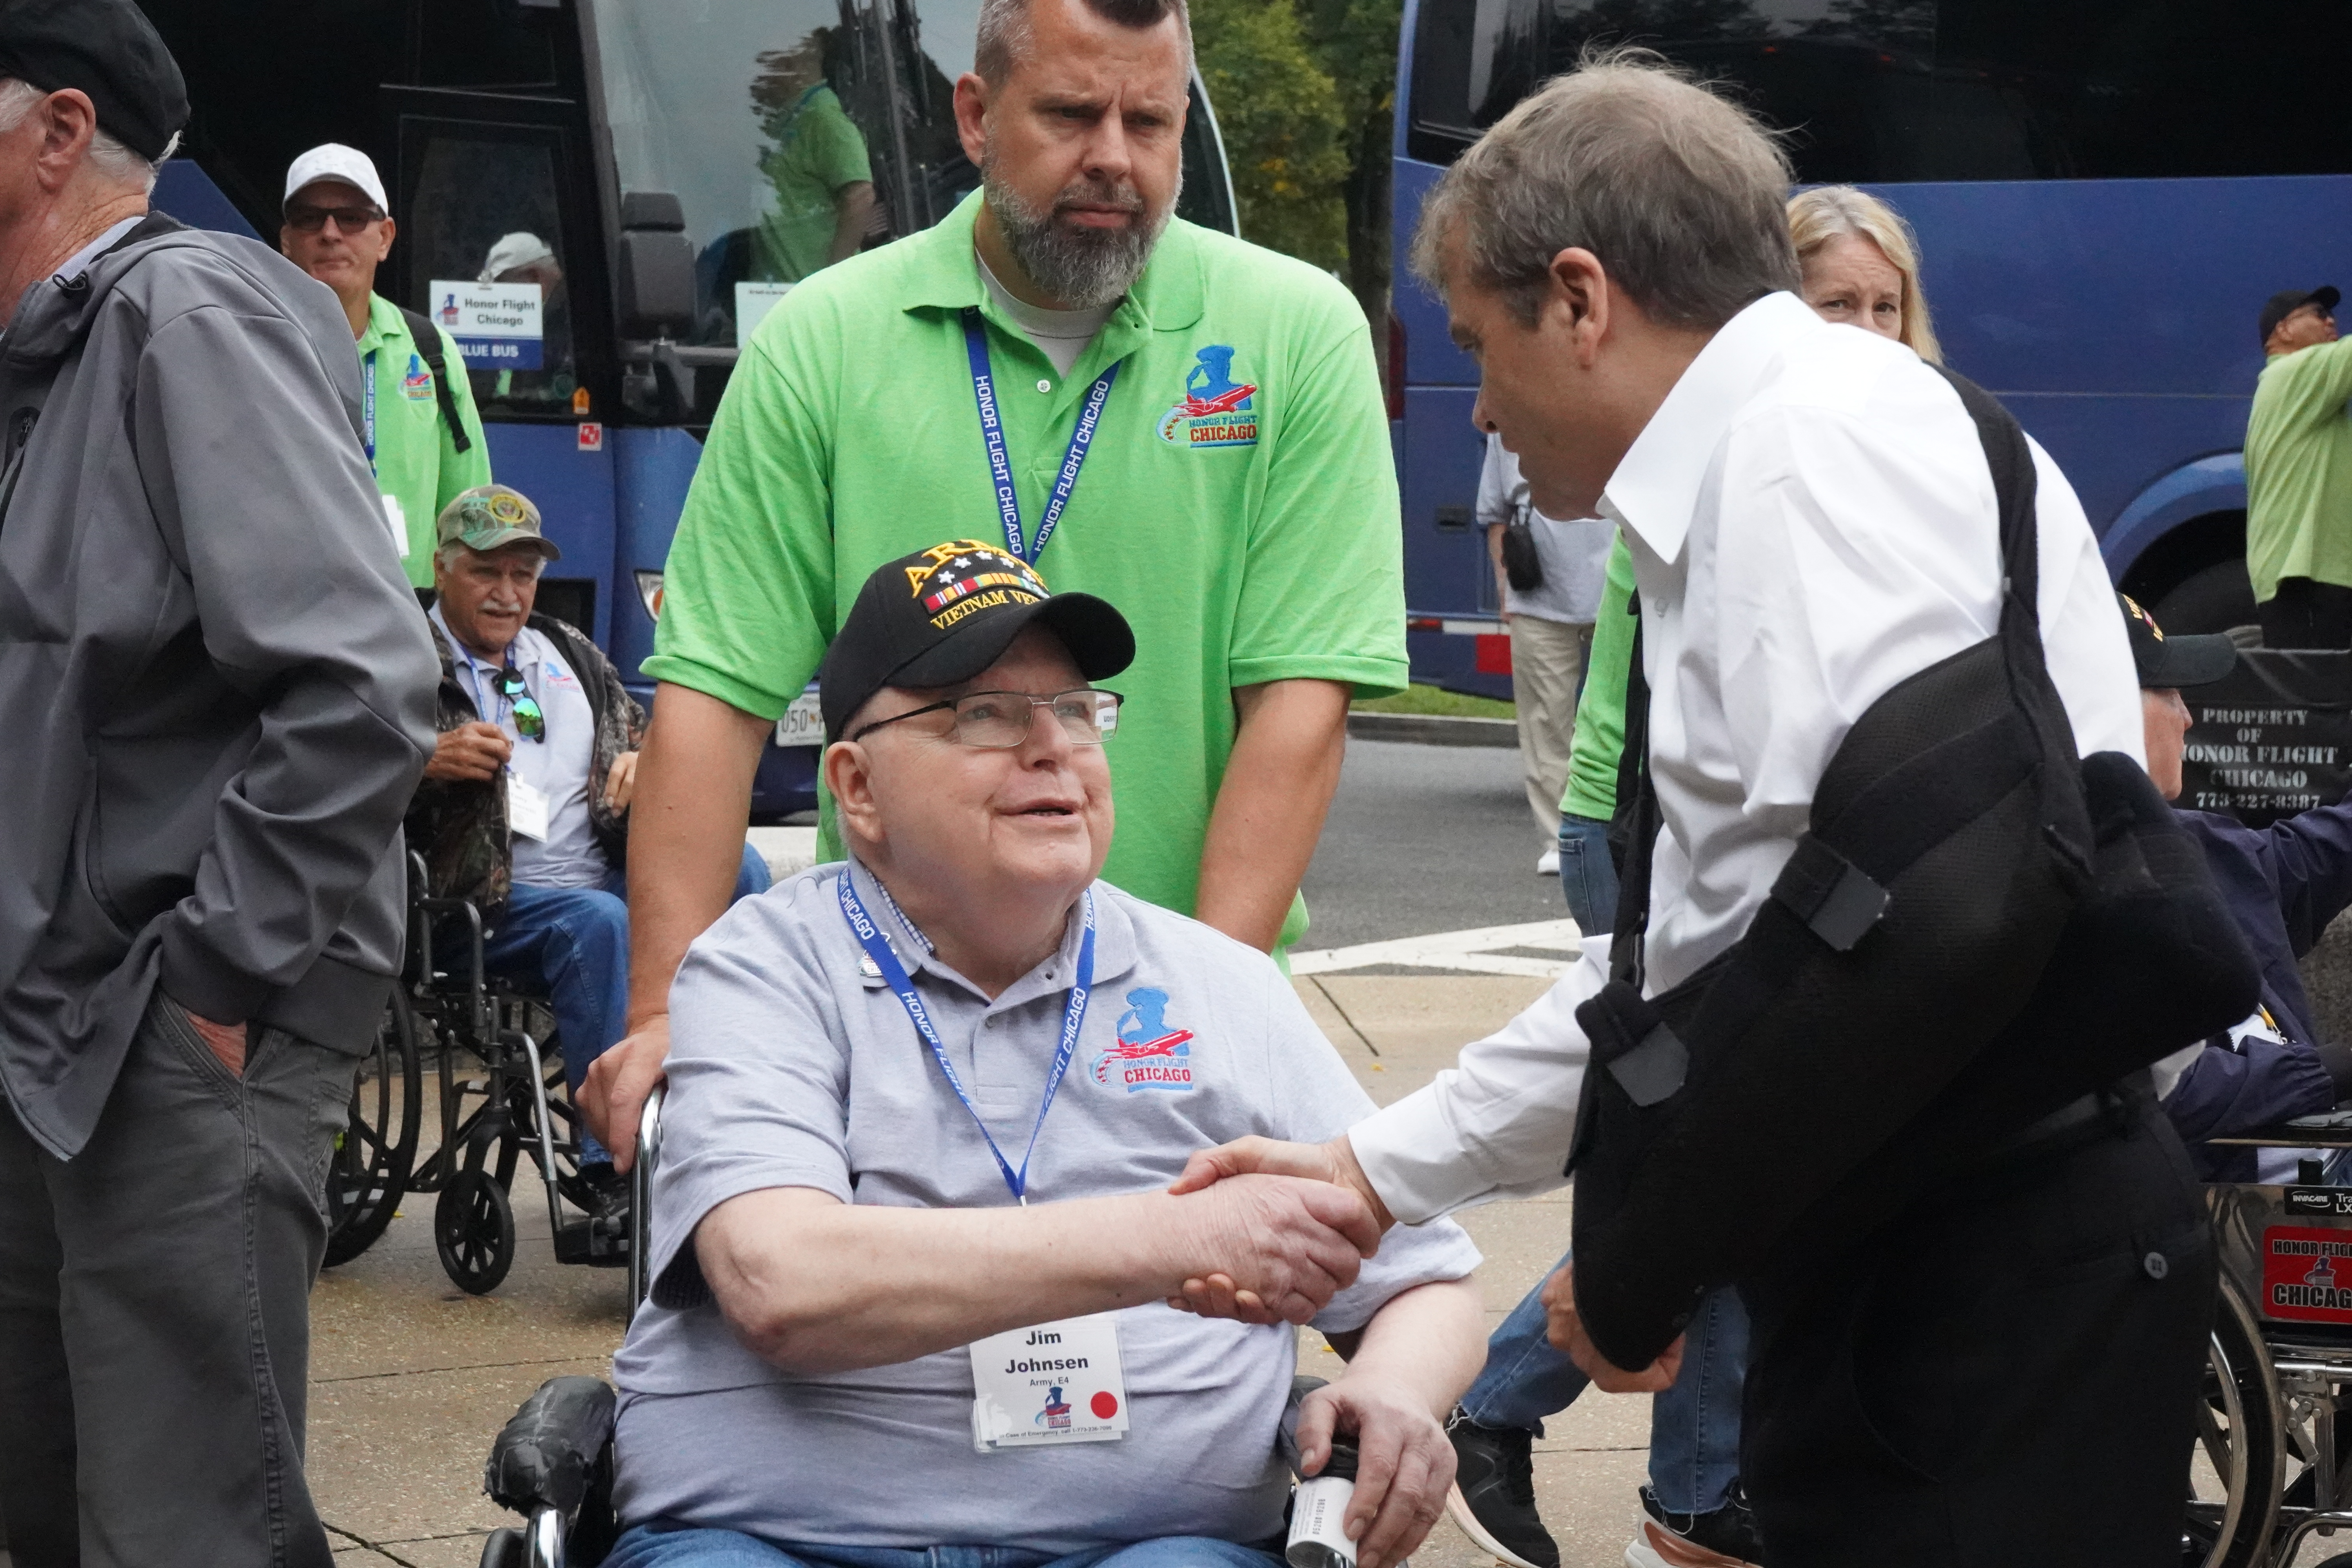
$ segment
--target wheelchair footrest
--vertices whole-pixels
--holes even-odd
[[[555,1229],[553,1239],[557,1262],[612,1268],[625,1267],[629,1259],[630,1241],[626,1214],[611,1216],[600,1216],[567,1223]]]

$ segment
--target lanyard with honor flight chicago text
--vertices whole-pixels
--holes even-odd
[[[973,1121],[1017,1203],[1024,1205],[1029,1164],[1045,1121],[1076,1048],[1093,980],[1096,929],[1091,890],[1083,895],[1083,934],[1056,1054],[1048,1074],[1042,1102],[1018,1171],[1006,1160],[964,1088],[909,976],[856,894],[849,868],[845,867],[837,881],[840,908],[854,935],[901,1003],[920,1037],[932,1052],[947,1081]]]
[[[1120,365],[1115,362],[1093,383],[1082,405],[1076,427],[1044,512],[1034,542],[1026,542],[1013,478],[1005,447],[982,317],[975,307],[961,312],[971,378],[991,472],[1009,551],[1024,563],[1034,565],[1052,535],[1069,500],[1097,430],[1100,415]]]

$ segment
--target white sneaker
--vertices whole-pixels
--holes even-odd
[[[1536,868],[1537,873],[1541,876],[1557,876],[1560,874],[1560,857],[1557,847],[1543,852],[1539,858]]]

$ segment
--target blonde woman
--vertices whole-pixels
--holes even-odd
[[[1916,244],[1909,226],[1894,209],[1874,196],[1851,186],[1826,186],[1807,190],[1790,200],[1787,211],[1792,237],[1801,268],[1801,292],[1806,302],[1827,321],[1860,326],[1906,343],[1927,363],[1940,363],[1941,356],[1920,284]]]

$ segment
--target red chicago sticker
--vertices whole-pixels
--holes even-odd
[[[2352,1230],[2272,1226],[2264,1231],[2262,1315],[2275,1319],[2352,1325]]]
[[[1090,1402],[1091,1412],[1098,1419],[1110,1419],[1118,1410],[1118,1400],[1106,1389],[1094,1394]]]

